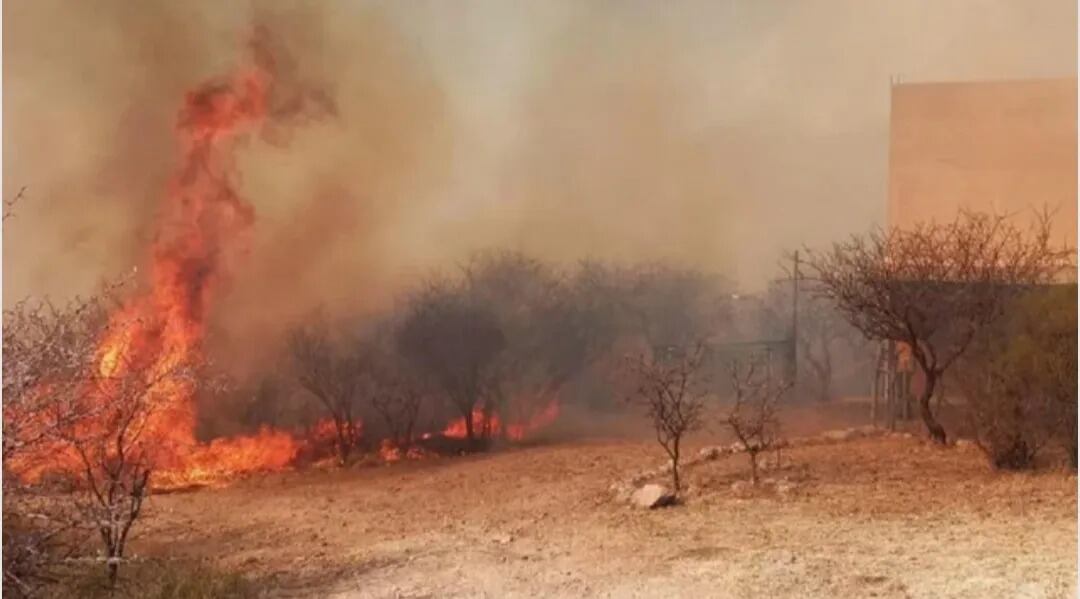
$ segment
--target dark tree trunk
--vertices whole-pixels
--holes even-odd
[[[830,369],[826,367],[818,371],[818,379],[819,387],[818,400],[823,403],[828,402],[831,398],[831,374]]]
[[[342,435],[339,433],[338,445],[339,465],[343,466],[347,466],[350,450],[349,445]]]
[[[677,493],[680,491],[680,481],[678,468],[680,455],[679,440],[674,441],[673,450],[671,454],[673,483],[674,487],[674,492]]]
[[[821,340],[821,360],[816,360],[810,359],[811,363],[815,370],[818,378],[819,391],[818,400],[825,403],[831,399],[831,383],[832,373],[831,358],[827,340]],[[807,352],[809,358],[809,352]]]
[[[474,440],[474,430],[473,411],[470,407],[470,409],[466,410],[464,415],[466,431],[466,438],[470,441]]]
[[[920,414],[930,436],[935,442],[942,445],[946,444],[946,433],[944,429],[937,421],[931,409],[930,403],[934,393],[940,374],[931,369],[925,369],[924,374],[925,382],[924,387],[919,399]]]
[[[335,422],[337,434],[338,457],[339,465],[343,466],[347,465],[348,459],[350,452],[351,439],[348,438],[352,433],[347,423],[343,418],[335,417]]]

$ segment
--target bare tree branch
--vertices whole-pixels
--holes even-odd
[[[820,282],[818,294],[834,302],[846,319],[869,339],[898,341],[906,345],[926,379],[919,401],[921,415],[931,437],[942,444],[946,439],[945,431],[933,415],[929,402],[942,375],[966,350],[979,331],[1000,317],[1007,303],[1025,288],[1050,282],[1075,267],[1075,250],[1050,244],[1050,213],[1045,210],[1027,231],[1014,225],[1008,217],[962,211],[954,221],[946,224],[924,223],[909,229],[876,230],[834,245],[829,251],[809,252],[808,265]]]
[[[690,347],[675,347],[660,355],[649,358],[640,356],[627,362],[629,369],[636,377],[638,384],[636,395],[630,400],[645,407],[647,416],[653,425],[657,441],[664,449],[671,461],[672,482],[676,493],[681,489],[679,468],[683,437],[701,426],[707,390],[701,379],[701,369],[705,356],[705,345],[699,342]]]

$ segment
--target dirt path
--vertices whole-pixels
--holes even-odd
[[[312,471],[278,475],[240,483],[230,488],[156,497],[138,546],[144,553],[202,557],[266,581],[275,597],[868,597],[1072,597],[1076,590],[1076,478],[1066,474],[1004,475],[989,472],[974,450],[939,450],[912,439],[882,438],[792,450],[785,467],[769,475],[793,481],[792,493],[753,493],[731,488],[747,471],[741,455],[706,463],[689,471],[691,491],[685,505],[645,513],[612,500],[611,484],[657,464],[657,452],[650,443],[611,441],[522,448],[494,454],[348,471]]]

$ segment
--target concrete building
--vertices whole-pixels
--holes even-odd
[[[890,226],[907,226],[919,221],[934,220],[942,223],[953,219],[960,208],[1018,214],[1018,218],[1032,218],[1032,211],[1046,206],[1054,211],[1054,236],[1076,247],[1077,235],[1077,79],[896,84],[892,86],[887,220]]]
[[[1043,207],[1053,211],[1052,232],[1056,240],[1077,247],[1077,79],[893,84],[891,99],[887,225],[904,228],[925,221],[949,222],[963,209],[1014,215],[1018,219],[1032,220]],[[885,421],[891,425],[901,407],[905,418],[912,414],[910,399],[922,383],[908,352],[902,344],[885,343],[879,349],[874,386],[875,420],[878,396],[886,398]]]

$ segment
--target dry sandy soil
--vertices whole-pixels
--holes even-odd
[[[535,444],[486,454],[344,470],[309,470],[250,479],[228,488],[155,496],[134,549],[141,554],[205,559],[260,581],[271,597],[971,597],[1073,597],[1076,592],[1076,477],[1058,470],[1029,474],[991,473],[976,448],[934,448],[915,438],[888,436],[792,449],[764,476],[790,482],[791,491],[748,490],[732,484],[747,477],[745,456],[733,455],[692,467],[685,475],[692,487],[682,505],[646,512],[614,499],[613,486],[661,463],[659,446],[646,440],[619,439]],[[703,432],[702,444],[721,439]]]

